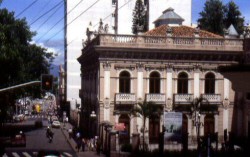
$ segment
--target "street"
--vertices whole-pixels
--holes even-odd
[[[54,131],[54,136],[53,140],[50,144],[46,135],[46,130],[48,125],[48,121],[46,117],[42,116],[35,116],[33,117],[28,117],[25,121],[18,123],[14,123],[13,125],[30,125],[34,124],[36,120],[42,120],[43,124],[43,127],[24,132],[26,136],[26,146],[24,147],[7,147],[6,149],[6,153],[3,157],[30,157],[37,156],[38,151],[41,150],[55,150],[60,152],[62,156],[69,157],[73,157],[77,155],[75,153],[69,144],[67,142],[63,133],[62,132],[61,128],[52,128],[53,133]]]

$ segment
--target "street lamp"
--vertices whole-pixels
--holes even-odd
[[[95,121],[95,120],[97,116],[95,112],[96,111],[92,111],[90,115],[90,124],[91,134],[90,132],[91,139],[95,134],[95,127],[94,126],[96,122]]]
[[[79,128],[80,122],[80,104],[77,104],[77,99],[75,99],[75,106],[77,110],[77,128]],[[74,98],[71,99],[74,100]]]

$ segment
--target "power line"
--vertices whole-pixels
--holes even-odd
[[[101,0],[98,0],[95,2],[89,7],[80,14],[69,23],[66,25],[67,26],[71,24],[83,14],[91,8],[99,1]],[[47,40],[46,40],[45,44],[46,43],[51,39],[57,35],[62,31],[64,30],[65,26],[64,26],[61,30],[54,34],[52,37]]]
[[[43,14],[35,20],[36,21],[31,22],[30,26],[34,24],[36,22],[41,18],[53,10],[63,2],[64,1],[62,1],[58,3],[54,6],[48,11]]]
[[[50,0],[46,3],[45,4],[42,8],[43,9],[39,9],[41,10],[33,17],[31,21],[35,21],[34,20],[48,5],[49,7],[50,2],[53,2]]]
[[[61,6],[58,7],[46,20],[38,27],[36,31],[38,31],[49,19],[53,17],[53,16],[63,5],[63,4],[62,2]]]
[[[19,16],[23,13],[33,5],[39,0],[36,0],[34,1],[24,9],[14,18],[18,18],[18,16]]]
[[[51,28],[38,39],[37,42],[41,41],[39,40],[41,39],[47,34],[58,24],[60,23],[58,22],[60,22],[65,18],[63,17],[57,21]],[[81,4],[83,0],[82,0],[77,4],[67,13],[66,12],[64,16],[68,15],[69,14],[79,5],[80,5],[80,2]]]
[[[122,8],[130,2],[133,0],[129,0],[129,1],[125,3],[121,6],[118,8],[118,10]],[[103,17],[103,21],[107,19],[107,18],[113,14],[112,12],[111,14],[107,16],[104,18]],[[73,43],[73,42],[76,38],[75,39],[68,43],[67,46]],[[99,24],[100,23],[98,23],[94,25],[94,27]],[[52,38],[53,38],[52,36],[49,40]]]
[[[118,10],[122,8],[130,2],[133,0],[129,0],[129,1],[125,3],[121,6],[118,8]],[[113,14],[112,12],[111,14],[102,19],[104,21],[105,20]],[[98,21],[98,23],[94,25],[94,27],[100,23]],[[116,14],[116,16],[117,16],[117,15]]]

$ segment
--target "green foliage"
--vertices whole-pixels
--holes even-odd
[[[143,151],[145,151],[145,133],[146,123],[146,119],[151,118],[160,117],[158,116],[162,115],[162,108],[158,106],[154,103],[152,102],[148,102],[144,100],[143,103],[139,103],[133,107],[130,113],[132,117],[141,117],[143,122],[142,126],[143,142]]]
[[[25,19],[15,19],[14,12],[10,12],[6,9],[0,9],[0,77],[0,89],[36,80],[40,80],[41,74],[48,73],[50,65],[54,58],[53,57],[52,53],[46,51],[46,49],[31,43],[32,39],[36,32],[31,32],[30,28]],[[0,103],[3,103],[0,110],[6,112],[10,109],[7,108],[14,105],[16,99],[24,96],[30,94],[29,96],[36,96],[40,95],[40,87],[26,87],[24,88],[16,89],[15,91],[11,91],[0,93]],[[6,115],[6,113],[0,113],[3,115]]]
[[[201,29],[206,30],[213,33],[223,35],[224,24],[223,22],[225,9],[227,9],[223,5],[221,1],[222,0],[209,0],[205,2],[205,6],[203,11],[201,12],[200,13],[201,18],[197,20]]]
[[[226,5],[227,10],[225,15],[225,19],[224,22],[227,29],[232,23],[238,33],[241,34],[243,33],[244,29],[244,19],[241,15],[241,12],[239,11],[239,7],[232,1],[230,2]]]
[[[216,34],[223,35],[224,31],[223,30],[228,28],[232,23],[240,35],[243,31],[244,21],[244,18],[241,17],[241,14],[237,5],[232,1],[227,4],[228,5],[223,5],[222,1],[220,0],[209,0],[205,2],[204,10],[199,13],[201,17],[198,19],[199,27],[204,30],[215,33]]]
[[[143,32],[147,31],[147,19],[145,6],[142,1],[143,0],[136,0],[135,7],[133,11],[132,28],[132,33],[134,34],[138,34],[138,32]]]

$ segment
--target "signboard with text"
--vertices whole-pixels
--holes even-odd
[[[182,113],[180,112],[164,112],[164,128],[165,126],[164,140],[165,142],[174,141],[181,142],[182,134]]]

